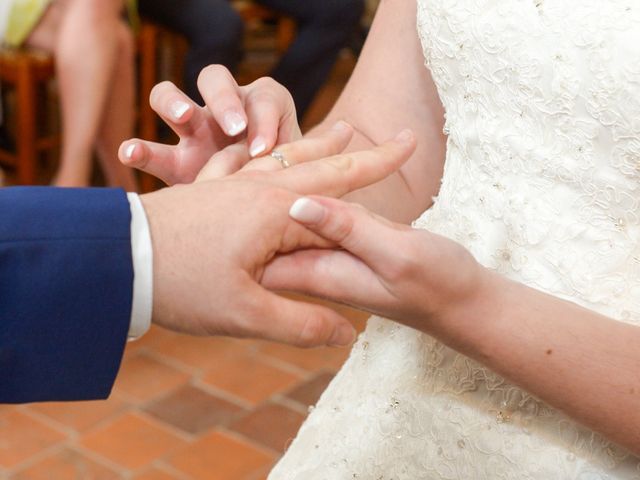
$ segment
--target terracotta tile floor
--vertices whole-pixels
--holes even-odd
[[[144,338],[128,345],[120,373],[110,398],[105,401],[33,404],[14,406],[0,405],[0,480],[105,480],[120,479],[143,480],[262,480],[290,442],[308,411],[349,354],[347,349],[322,349],[305,350],[259,341],[218,338],[193,338],[153,328]],[[310,127],[322,118],[341,90],[353,65],[353,58],[347,58],[340,61],[331,79],[306,117],[305,124]],[[362,329],[365,315],[348,312],[357,328]]]
[[[111,397],[105,401],[30,404],[0,407],[0,478],[10,480],[58,480],[157,479],[262,480],[290,442],[306,415],[348,354],[348,349],[329,349],[300,350],[259,341],[222,338],[193,338],[176,334],[155,327],[139,342],[128,345],[120,372]],[[363,315],[350,315],[359,329],[363,327]]]

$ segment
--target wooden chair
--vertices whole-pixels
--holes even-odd
[[[31,185],[37,183],[37,164],[40,153],[58,147],[60,142],[59,134],[40,135],[38,128],[42,114],[37,90],[46,85],[54,78],[55,70],[52,56],[43,52],[26,49],[11,50],[0,48],[0,83],[16,90],[16,123],[17,139],[14,152],[0,148],[0,164],[7,164],[17,169],[17,180],[20,184]],[[138,135],[142,138],[153,141],[158,141],[157,118],[148,101],[151,90],[159,79],[158,70],[158,59],[163,37],[166,33],[163,29],[147,22],[143,22],[137,39],[139,83]],[[282,52],[287,49],[295,34],[295,24],[291,19],[282,16],[273,11],[247,0],[234,0],[233,4],[245,22],[250,23],[258,21],[277,21],[276,47]],[[144,173],[141,177],[141,189],[146,192],[157,188],[157,179]],[[180,77],[177,70],[184,65],[178,57],[174,69],[173,76]],[[184,45],[177,50],[184,51]]]
[[[148,23],[144,22],[141,26],[137,40],[138,54],[139,108],[139,121],[138,134],[144,139],[153,141],[157,141],[157,130],[155,126],[157,118],[149,103],[149,97],[152,89],[157,82],[158,74],[158,63],[157,58],[160,32],[158,27]]]
[[[38,180],[37,168],[40,152],[56,149],[60,143],[59,133],[41,135],[39,131],[40,120],[44,115],[42,105],[38,93],[39,88],[46,86],[55,76],[54,60],[49,53],[28,49],[0,49],[0,82],[3,86],[15,89],[16,135],[15,152],[0,148],[0,163],[16,168],[18,183],[24,185],[35,185]],[[156,116],[149,104],[148,99],[157,77],[157,64],[156,57],[158,37],[157,29],[150,25],[144,24],[137,39],[139,63],[139,93],[141,98],[138,122],[138,133],[141,138],[157,141],[156,126]],[[147,192],[156,188],[156,179],[149,175],[141,174],[140,183],[142,191]]]
[[[137,39],[138,59],[138,98],[138,134],[143,140],[158,141],[157,116],[151,107],[149,101],[151,91],[157,82],[158,74],[158,63],[157,58],[160,32],[157,26],[144,22],[141,26]],[[150,174],[141,173],[139,177],[141,191],[146,193],[158,189],[161,182]]]
[[[38,89],[46,85],[54,77],[54,62],[49,54],[31,50],[20,50],[16,51],[1,49],[0,54],[0,83],[15,88],[16,96],[16,138],[15,152],[0,149],[0,161],[16,168],[18,183],[29,185],[37,183],[37,166],[38,156],[40,152],[54,148],[60,143],[58,134],[48,135],[41,135],[38,131],[40,112],[38,98]]]

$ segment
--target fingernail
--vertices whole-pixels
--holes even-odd
[[[171,112],[175,120],[180,120],[189,109],[190,105],[183,101],[178,100],[174,102],[171,106]]]
[[[131,159],[132,159],[134,153],[137,147],[137,144],[133,143],[126,147],[125,152],[125,154],[126,158]]]
[[[331,337],[328,342],[328,346],[339,347],[346,347],[351,345],[355,340],[356,336],[356,332],[354,328],[349,325],[342,325],[336,329]]]
[[[413,137],[413,133],[410,129],[406,129],[402,131],[396,136],[395,140],[402,143],[408,143],[412,141],[414,136]]]
[[[324,206],[308,198],[300,198],[290,207],[289,215],[294,219],[303,223],[315,224],[320,222],[324,217],[326,211]]]
[[[340,132],[341,131],[349,130],[352,128],[351,125],[346,122],[342,120],[341,120],[337,122],[331,127],[331,130]]]
[[[252,142],[250,146],[250,153],[251,157],[256,157],[262,153],[266,150],[266,143],[262,137],[261,136],[257,136]]]
[[[237,113],[232,111],[229,111],[224,114],[223,118],[223,122],[226,133],[231,136],[235,136],[242,132],[246,127],[246,123],[242,116]]]

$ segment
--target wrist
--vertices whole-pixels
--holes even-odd
[[[505,320],[504,315],[507,299],[518,285],[496,272],[480,266],[476,288],[466,301],[461,303],[451,310],[449,322],[454,327],[450,330],[448,338],[442,339],[446,344],[469,357],[485,363],[495,354],[496,334],[499,338],[502,333],[507,334],[508,329],[501,325]]]
[[[197,211],[197,206],[189,194],[192,190],[198,188],[194,185],[178,185],[140,196],[141,201],[146,211],[153,248],[153,286],[152,323],[171,330],[198,333],[203,333],[193,326],[198,323],[199,312],[190,295],[198,284],[196,277],[199,272],[194,270],[194,264],[199,267],[200,263],[193,242],[197,237],[193,229],[198,227],[192,213]]]
[[[158,259],[161,255],[163,247],[162,236],[159,231],[159,216],[158,214],[160,209],[157,204],[157,192],[139,195],[139,198],[146,213],[150,236],[153,247],[152,262],[153,267],[152,284],[152,323],[158,323],[158,319],[165,310],[163,303],[162,293],[163,287],[160,281],[161,276],[159,270],[162,266],[158,264]]]
[[[467,284],[460,294],[440,308],[436,314],[433,322],[435,331],[434,336],[438,338],[444,343],[458,351],[472,357],[482,356],[483,350],[493,323],[499,321],[502,296],[509,282],[506,278],[483,266],[474,260],[475,264],[468,274]]]

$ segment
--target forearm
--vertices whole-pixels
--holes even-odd
[[[347,150],[352,151],[366,149],[389,139],[405,128],[412,129],[418,141],[414,154],[401,168],[398,173],[375,185],[351,194],[347,199],[361,204],[381,215],[405,223],[410,222],[431,205],[433,196],[438,194],[444,161],[446,139],[443,134],[444,112],[434,82],[424,64],[424,57],[416,29],[416,3],[399,0],[382,0],[368,37],[353,73],[342,94],[324,122],[313,130],[310,134],[329,127],[341,119],[351,124],[357,132]]]
[[[579,422],[599,432],[636,454],[640,453],[640,328],[611,319],[587,309],[509,280],[487,271],[486,282],[481,295],[447,321],[449,327],[438,332],[443,340],[463,353],[479,361],[551,405],[565,412]]]
[[[640,452],[640,327],[624,324],[579,306],[509,280],[481,266],[462,245],[428,231],[390,224],[375,217],[365,210],[331,198],[310,197],[299,200],[291,209],[289,214],[312,231],[340,246],[343,250],[327,251],[303,251],[281,257],[272,263],[263,280],[267,288],[295,291],[333,299],[403,323],[435,337],[453,349],[481,363],[532,394],[636,454]]]

